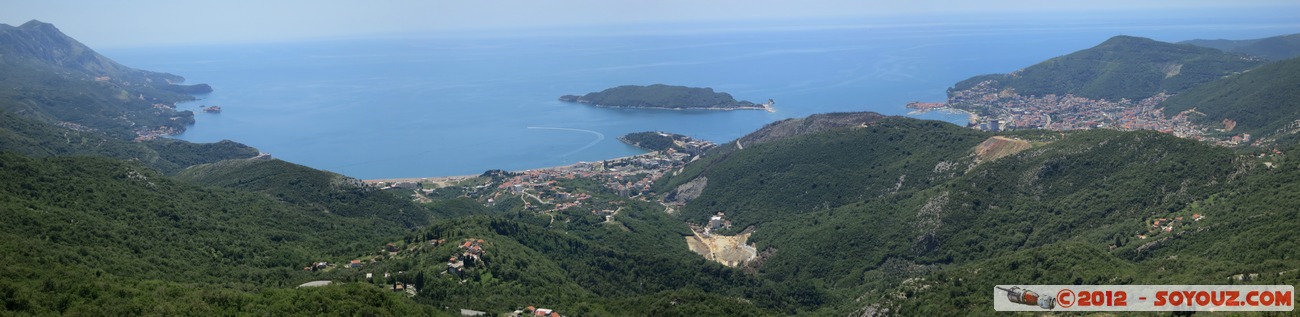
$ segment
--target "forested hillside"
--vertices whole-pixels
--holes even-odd
[[[1227,52],[1246,54],[1265,58],[1270,60],[1277,61],[1300,57],[1300,34],[1290,34],[1258,39],[1240,40],[1228,40],[1224,39],[1214,40],[1205,40],[1201,39],[1178,42],[1182,44],[1188,44],[1218,49]]]
[[[236,302],[219,302],[210,295],[233,301],[262,301],[250,295],[297,296],[268,290],[293,286],[314,278],[300,269],[313,261],[351,257],[382,243],[384,236],[399,236],[407,230],[402,224],[369,217],[346,217],[288,204],[254,193],[200,186],[172,179],[141,165],[106,158],[80,157],[33,159],[5,152],[0,155],[0,215],[4,220],[2,259],[7,309],[31,313],[116,311],[129,315],[186,312],[194,308],[215,313],[241,311]],[[176,295],[157,298],[150,294],[164,291]]]
[[[222,160],[251,158],[259,154],[257,149],[232,141],[200,144],[170,139],[160,139],[141,142],[135,142],[93,131],[79,131],[52,125],[37,119],[20,116],[5,110],[0,110],[0,150],[13,152],[36,157],[63,156],[104,156],[139,162],[160,171],[172,173],[192,165],[216,162]]]
[[[351,217],[373,217],[400,224],[404,227],[409,228],[427,224],[430,216],[428,211],[414,204],[409,197],[384,191],[362,184],[360,180],[329,172],[317,170],[300,165],[276,159],[246,159],[242,160],[229,160],[189,167],[176,176],[181,179],[203,184],[263,193],[280,201],[325,213]]]
[[[1173,44],[1133,36],[1116,36],[1094,47],[1051,59],[1011,73],[978,76],[956,83],[951,90],[956,91],[967,89],[985,81],[994,81],[992,87],[1000,89],[1011,89],[1022,95],[1037,96],[1052,94],[1060,95],[1071,94],[1086,98],[1116,101],[1122,98],[1140,100],[1162,92],[1174,94],[1221,77],[1248,70],[1265,62],[1261,59],[1227,53],[1214,49],[1184,44]]]
[[[1232,133],[1247,132],[1258,138],[1267,137],[1287,139],[1292,138],[1300,129],[1296,122],[1300,117],[1300,59],[1291,59],[1265,65],[1249,72],[1221,79],[1202,85],[1170,98],[1162,104],[1167,114],[1174,114],[1188,110],[1196,110],[1192,118],[1204,124],[1227,130],[1230,124]]]
[[[972,311],[993,313],[986,294],[993,284],[1130,284],[1223,284],[1232,275],[1251,272],[1282,278],[1275,282],[1294,283],[1296,279],[1278,275],[1300,260],[1277,252],[1274,247],[1254,248],[1244,245],[1263,238],[1293,246],[1298,242],[1277,231],[1256,239],[1256,230],[1283,230],[1294,222],[1266,220],[1276,215],[1290,214],[1300,204],[1281,201],[1276,190],[1262,190],[1260,182],[1288,188],[1293,171],[1285,167],[1267,168],[1263,162],[1294,164],[1284,156],[1244,157],[1225,149],[1154,132],[1081,131],[1075,132],[1024,132],[1005,136],[1028,141],[1034,147],[999,159],[978,162],[974,146],[989,135],[941,124],[905,119],[887,119],[874,125],[807,135],[749,148],[694,163],[676,177],[708,176],[708,185],[700,196],[683,207],[688,221],[699,221],[712,211],[724,210],[739,223],[756,226],[752,239],[772,256],[765,258],[757,276],[778,283],[817,285],[823,294],[821,314],[848,314],[860,309],[965,314]],[[802,157],[827,164],[801,170]],[[1233,266],[1234,258],[1251,258],[1251,265]],[[1171,271],[1160,274],[1148,273],[1161,266]],[[909,294],[902,297],[887,295],[895,292]]]
[[[701,196],[683,207],[683,216],[698,222],[719,211],[732,215],[738,228],[776,220],[782,216],[827,209],[851,202],[873,199],[901,191],[931,186],[955,175],[966,167],[936,168],[941,162],[969,156],[969,149],[987,138],[985,133],[944,123],[897,118],[888,118],[865,127],[841,128],[777,141],[747,146],[742,150],[711,156],[690,165],[679,175],[666,182],[670,185],[683,183],[697,177],[707,177],[710,183],[723,184],[706,186]]]

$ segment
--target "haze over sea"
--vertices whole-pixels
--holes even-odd
[[[942,102],[949,85],[974,75],[1009,72],[1049,58],[1091,47],[1114,35],[1125,34],[1170,41],[1204,38],[1247,39],[1300,32],[1295,18],[1146,19],[1136,15],[1084,22],[1046,17],[929,23],[862,24],[851,21],[824,21],[816,27],[794,27],[802,24],[749,25],[723,31],[700,25],[657,32],[575,32],[548,34],[417,35],[279,43],[114,49],[101,52],[128,66],[183,75],[192,83],[210,83],[216,92],[178,108],[198,111],[199,105],[220,105],[223,114],[196,113],[196,124],[178,138],[202,143],[228,139],[248,144],[286,160],[363,179],[477,174],[489,169],[521,170],[633,155],[644,152],[617,141],[617,136],[636,131],[667,131],[719,142],[728,142],[773,121],[828,112],[857,111],[904,114],[909,101]],[[755,103],[775,98],[777,111],[674,111],[639,109],[606,109],[557,101],[558,95],[581,94],[621,85],[658,83],[712,88]],[[928,114],[923,118],[965,123],[965,115]]]

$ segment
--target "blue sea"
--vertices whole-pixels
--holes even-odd
[[[1201,19],[1150,20],[1134,18],[1082,23],[1064,23],[1050,19],[1014,22],[998,19],[971,22],[899,23],[875,24],[849,20],[806,28],[791,24],[733,28],[699,26],[667,32],[484,34],[426,34],[272,43],[114,49],[101,52],[128,66],[183,75],[192,83],[209,83],[216,91],[178,108],[196,110],[196,124],[178,138],[202,143],[228,139],[244,143],[285,160],[364,179],[478,174],[489,169],[519,170],[600,160],[643,153],[616,140],[619,135],[641,131],[667,131],[724,143],[777,120],[827,112],[872,111],[894,115],[905,114],[907,101],[942,102],[951,84],[974,75],[1009,72],[1046,59],[1093,46],[1114,35],[1125,34],[1172,42],[1197,38],[1254,38],[1300,32],[1294,20],[1231,19],[1208,21]],[[599,108],[557,101],[559,95],[586,93],[620,85],[657,83],[713,88],[739,99],[761,102],[774,98],[777,111],[683,111]],[[965,124],[965,115],[928,114],[921,117]],[[224,110],[220,115],[198,112],[202,105],[220,105]]]

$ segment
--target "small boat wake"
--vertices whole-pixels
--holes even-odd
[[[593,134],[597,137],[594,140],[583,146],[575,150],[559,155],[559,157],[565,157],[582,151],[592,147],[599,143],[601,141],[605,139],[605,135],[597,131],[582,129],[571,128],[555,127],[526,127],[529,129],[555,130],[570,131],[581,132]]]

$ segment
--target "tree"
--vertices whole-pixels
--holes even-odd
[[[425,274],[422,270],[416,275],[414,283],[417,291],[421,291],[424,289],[425,283]]]

